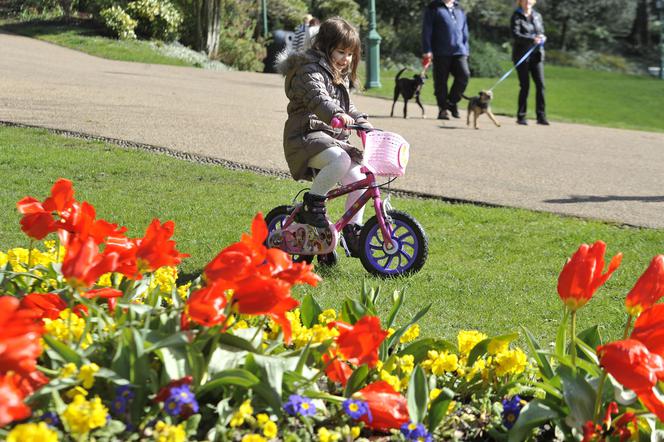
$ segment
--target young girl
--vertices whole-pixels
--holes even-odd
[[[289,101],[287,109],[288,115],[284,130],[284,151],[291,174],[295,180],[306,179],[313,180],[310,191],[304,194],[303,222],[318,227],[328,226],[325,207],[326,195],[337,183],[348,184],[364,177],[360,170],[361,152],[348,143],[350,131],[334,129],[330,125],[333,118],[338,118],[346,124],[360,124],[371,129],[365,115],[359,112],[350,100],[349,86],[357,80],[356,70],[360,60],[360,39],[357,31],[345,20],[335,17],[322,22],[311,49],[304,52],[295,52],[278,62],[277,70],[285,76],[285,91]],[[343,233],[351,252],[355,255],[363,213],[361,208],[345,227]],[[349,193],[346,203],[346,209],[350,208],[361,194],[362,190]],[[313,178],[312,169],[319,169],[318,174]]]

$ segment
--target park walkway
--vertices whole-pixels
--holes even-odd
[[[199,69],[110,61],[24,37],[0,32],[0,121],[67,130],[159,146],[208,157],[214,157],[263,168],[287,170],[282,153],[282,133],[286,104],[281,77],[275,74],[206,71]],[[463,119],[444,122],[433,119],[388,118],[391,101],[355,95],[354,100],[358,108],[369,113],[375,126],[402,134],[411,144],[411,159],[407,176],[394,183],[397,188],[446,198],[547,211],[641,226],[664,228],[664,134],[586,126],[553,122],[552,126],[517,126],[511,118],[498,117],[503,127],[497,128],[482,116],[480,130],[467,129]],[[411,105],[411,115],[419,115],[419,109]],[[429,116],[435,116],[434,108],[426,107]]]

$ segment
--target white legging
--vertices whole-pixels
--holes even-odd
[[[365,177],[360,171],[360,165],[352,161],[350,157],[345,150],[337,146],[333,146],[323,151],[311,158],[308,162],[309,167],[320,170],[314,179],[309,193],[320,195],[325,195],[340,182],[344,185],[357,181]],[[358,190],[348,194],[345,206],[347,211],[363,192],[363,190]],[[362,225],[364,206],[348,222]]]

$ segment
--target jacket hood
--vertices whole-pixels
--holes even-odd
[[[281,52],[276,56],[275,65],[276,71],[282,75],[285,76],[293,69],[304,64],[311,63],[318,63],[321,59],[321,54],[311,49],[306,51],[289,52],[285,50]]]

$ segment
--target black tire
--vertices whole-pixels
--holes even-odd
[[[373,275],[384,277],[391,277],[416,273],[424,266],[428,256],[428,239],[424,230],[417,220],[405,212],[392,210],[387,212],[392,221],[393,238],[397,241],[398,245],[394,252],[388,251],[385,247],[377,217],[370,218],[364,226],[360,235],[359,257],[365,269]]]
[[[338,254],[335,250],[327,254],[319,255],[318,256],[318,263],[322,266],[331,267],[337,265],[339,260]]]
[[[290,215],[293,209],[293,206],[282,205],[274,208],[264,218],[268,228],[268,234],[281,227],[283,223]],[[314,260],[314,255],[291,255],[294,262],[305,262],[310,264]]]

